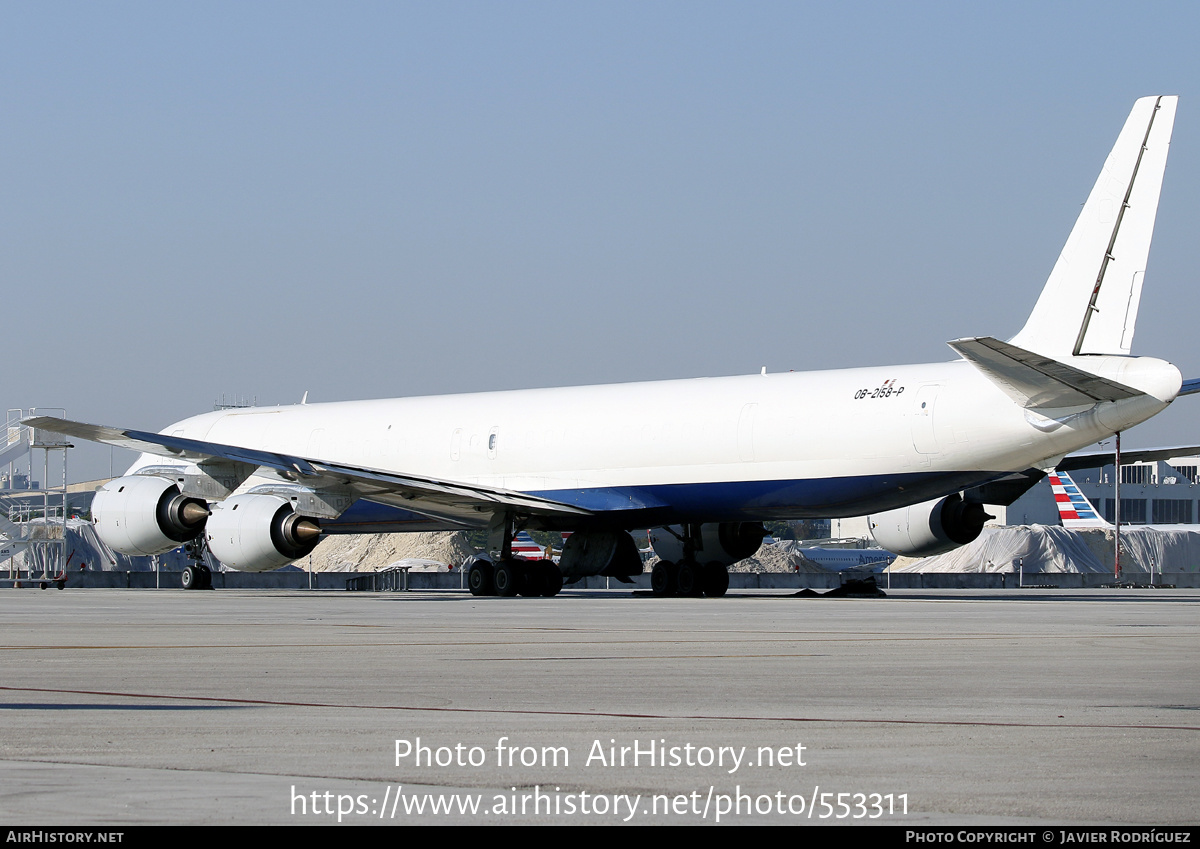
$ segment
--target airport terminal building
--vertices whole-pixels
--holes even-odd
[[[1200,532],[1200,457],[1192,456],[1160,461],[1122,464],[1120,484],[1120,520],[1123,525],[1195,525]],[[1009,525],[1060,524],[1053,493],[1048,481],[1042,481],[997,516],[997,523]],[[1117,513],[1116,478],[1112,464],[1098,468],[1071,472],[1071,479],[1107,522],[1114,523]]]

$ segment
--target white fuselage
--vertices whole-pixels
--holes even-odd
[[[713,521],[742,518],[792,518],[858,515],[936,497],[1072,452],[1156,414],[1172,400],[1180,385],[1179,371],[1163,361],[1128,357],[1078,357],[1088,369],[1146,392],[1147,396],[1059,411],[1062,415],[1029,414],[967,362],[774,374],[227,410],[195,416],[164,429],[161,433],[372,469],[472,483],[536,494],[600,511],[643,513],[653,521]],[[164,458],[144,455],[133,468],[161,464]],[[257,475],[243,485],[242,492],[264,482]]]

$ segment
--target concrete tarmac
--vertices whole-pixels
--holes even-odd
[[[1200,744],[1200,590],[908,590],[880,599],[817,599],[760,591],[738,591],[723,599],[661,599],[624,592],[566,592],[553,600],[476,598],[460,592],[365,594],[294,591],[0,590],[0,821],[38,825],[497,823],[879,823],[933,825],[1196,824]]]

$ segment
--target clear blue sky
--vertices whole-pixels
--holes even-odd
[[[8,365],[0,377],[4,406],[58,405],[80,420],[152,429],[208,408],[221,393],[256,395],[261,402],[315,401],[734,373],[953,359],[945,340],[978,333],[1007,337],[1020,328],[1135,97],[1150,94],[1182,95],[1134,351],[1172,359],[1188,377],[1200,377],[1195,227],[1200,199],[1200,5],[1193,3],[336,3],[0,3],[0,280]],[[1188,399],[1128,435],[1129,446],[1200,440],[1200,399]],[[78,456],[75,477],[107,472],[107,451]]]

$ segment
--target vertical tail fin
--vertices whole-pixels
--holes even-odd
[[[1084,528],[1107,528],[1112,526],[1099,516],[1088,499],[1083,494],[1067,473],[1057,471],[1047,475],[1057,506],[1061,522],[1064,527],[1073,529]]]
[[[1133,336],[1178,98],[1174,96],[1157,96],[1137,100],[1079,216],[1026,325],[1011,341],[1015,345],[1058,358],[1088,354],[1129,354]]]

